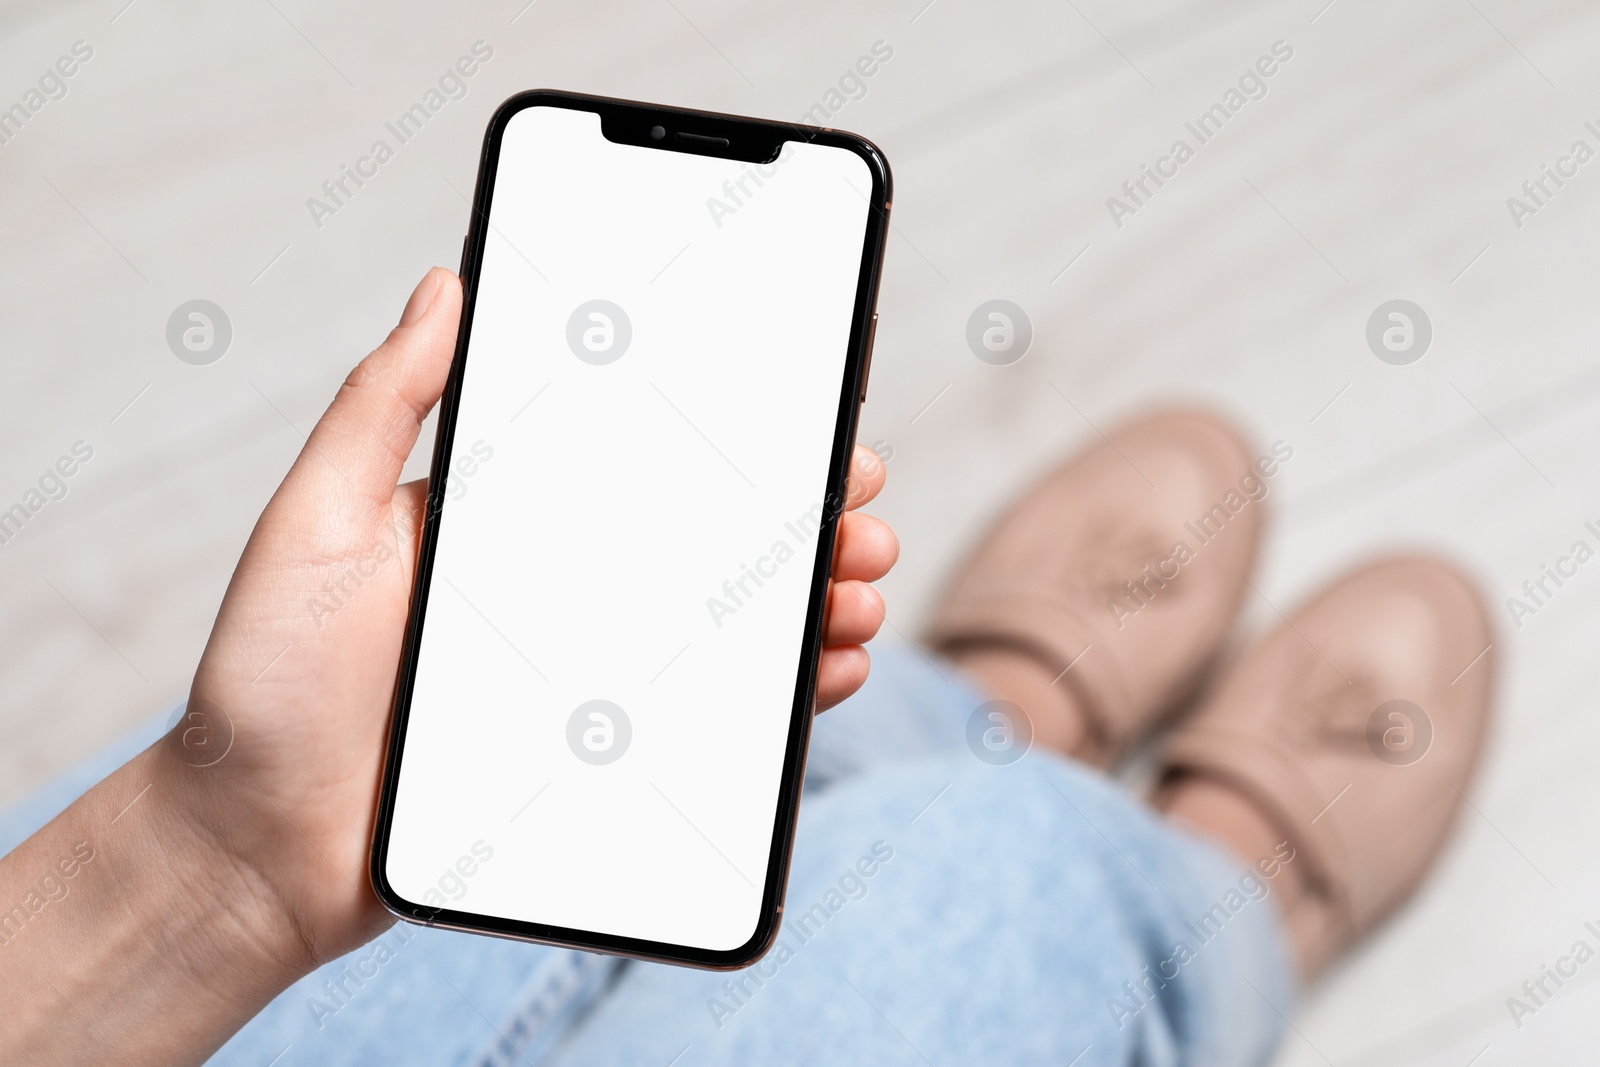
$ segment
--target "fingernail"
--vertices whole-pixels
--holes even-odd
[[[424,317],[430,309],[442,286],[442,277],[431,268],[411,295],[400,319],[399,326],[404,327],[412,325]]]

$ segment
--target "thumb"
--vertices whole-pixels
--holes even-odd
[[[435,266],[425,275],[409,299],[400,321],[381,345],[352,370],[309,437],[284,486],[297,495],[306,491],[337,505],[345,499],[381,508],[390,504],[403,466],[418,436],[422,422],[442,394],[454,353],[462,302],[460,282],[449,270]]]

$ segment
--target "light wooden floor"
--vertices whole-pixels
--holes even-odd
[[[896,168],[895,226],[864,437],[893,445],[892,482],[879,510],[901,530],[904,560],[886,584],[895,630],[913,634],[945,569],[996,506],[1062,450],[1153,400],[1207,403],[1296,452],[1274,488],[1275,530],[1258,586],[1282,608],[1348,563],[1394,546],[1429,546],[1464,562],[1501,603],[1600,518],[1596,277],[1600,259],[1600,160],[1583,167],[1519,230],[1505,201],[1600,123],[1600,10],[1582,0],[1348,0],[1034,3],[961,0],[740,5],[714,0],[646,0],[616,7],[556,0],[382,5],[382,16],[296,0],[212,5],[164,0],[11,4],[0,10],[0,108],[81,38],[95,54],[0,154],[1,511],[81,439],[95,456],[0,554],[0,801],[16,797],[184,692],[230,569],[256,514],[349,365],[382,336],[427,264],[456,264],[481,129],[494,104],[517,89],[550,86],[797,119],[880,39],[894,54],[832,121],[877,140]],[[1464,1065],[1589,1062],[1595,1045],[1598,963],[1518,1030],[1504,1001],[1600,918],[1600,726],[1593,695],[1600,686],[1600,565],[1586,569],[1519,630],[1501,614],[1502,695],[1493,748],[1456,842],[1418,901],[1308,998],[1281,1064]],[[495,53],[453,101],[335,216],[315,227],[305,203],[480,38]],[[1280,39],[1294,52],[1254,100],[1119,229],[1105,204]],[[962,341],[968,313],[995,296],[1024,305],[1038,333],[1028,357],[1003,369],[977,362]],[[224,306],[236,333],[227,357],[208,368],[178,363],[163,341],[172,308],[198,296]],[[1411,367],[1380,363],[1363,339],[1372,309],[1399,296],[1425,307],[1436,331],[1431,351]],[[1254,603],[1245,630],[1275,617]]]

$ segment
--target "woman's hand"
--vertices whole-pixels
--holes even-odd
[[[281,989],[306,972],[368,940],[392,922],[370,888],[367,860],[388,723],[427,495],[424,483],[396,484],[424,419],[442,394],[455,346],[462,292],[454,274],[436,267],[418,285],[390,336],[350,374],[257,523],[233,575],[195,678],[186,717],[167,737],[109,778],[0,864],[0,892],[24,886],[34,867],[83,839],[98,850],[82,870],[75,921],[53,944],[48,930],[32,930],[31,978],[58,976],[60,1001],[33,981],[41,1027],[96,1019],[84,1056],[156,1062],[199,1061]],[[899,550],[892,531],[880,520],[847,511],[839,528],[817,691],[818,708],[834,705],[861,687],[869,671],[864,642],[876,633],[885,609],[871,582],[887,573]],[[847,498],[850,510],[872,499],[884,483],[883,464],[870,451],[857,448]],[[0,968],[20,983],[31,980],[26,969]]]
[[[256,526],[228,589],[193,685],[192,700],[200,709],[221,708],[237,733],[232,750],[208,777],[226,781],[222,796],[202,792],[201,817],[212,823],[218,845],[261,870],[297,923],[311,959],[335,958],[391,923],[369,888],[367,861],[375,803],[426,498],[426,483],[396,484],[423,421],[442,393],[453,354],[461,306],[459,281],[439,267],[422,280],[389,338],[351,373]],[[884,575],[897,557],[898,544],[885,522],[847,510],[840,527],[818,685],[818,708],[834,705],[861,687],[868,673],[868,655],[860,645],[875,634],[884,614],[883,601],[868,583]],[[884,483],[884,466],[870,450],[858,448],[846,507],[855,508],[873,498]]]

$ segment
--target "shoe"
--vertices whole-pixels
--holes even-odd
[[[955,579],[927,634],[930,645],[960,665],[965,658],[1002,648],[1029,657],[1044,668],[1084,718],[1088,743],[1075,756],[1107,767],[1152,730],[1195,686],[1225,638],[1236,616],[1258,548],[1271,481],[1293,450],[1282,444],[1258,459],[1229,426],[1205,413],[1173,410],[1125,424],[1050,474],[999,521]]]
[[[1173,730],[1159,750],[1159,781],[1169,788],[1184,775],[1209,776],[1252,800],[1294,849],[1294,865],[1307,890],[1286,904],[1286,920],[1307,976],[1314,974],[1413,894],[1445,841],[1484,745],[1494,673],[1493,636],[1486,608],[1470,581],[1448,565],[1428,558],[1408,556],[1371,564],[1328,587],[1254,647],[1230,670],[1194,716]]]

